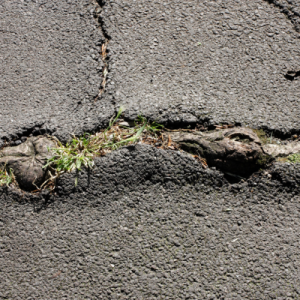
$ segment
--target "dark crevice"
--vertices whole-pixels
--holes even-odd
[[[105,1],[101,0],[93,0],[94,4],[96,7],[94,11],[94,17],[104,38],[104,39],[101,43],[101,49],[99,54],[101,59],[103,63],[102,74],[102,82],[101,82],[98,95],[95,97],[94,101],[98,100],[101,97],[105,90],[107,78],[109,71],[109,58],[108,54],[109,50],[107,48],[108,44],[111,39],[111,37],[108,33],[105,27],[104,21],[102,15],[103,8],[105,4]]]
[[[224,172],[224,177],[230,185],[231,184],[235,184],[239,183],[244,182],[249,179],[252,175],[252,174],[246,178],[239,176],[235,174],[227,173],[229,172]]]
[[[258,126],[253,125],[252,127],[248,125],[243,124],[239,122],[223,122],[220,126],[220,123],[215,123],[209,116],[204,118],[198,118],[197,122],[193,122],[182,120],[174,121],[170,119],[165,122],[158,122],[161,124],[167,129],[173,130],[184,129],[182,130],[189,129],[195,129],[199,131],[209,131],[219,129],[233,128],[242,127],[248,127],[254,129],[263,130],[266,134],[267,137],[274,138],[284,141],[292,140],[294,135],[300,136],[300,128],[296,128],[290,129],[285,131],[285,130],[281,128],[277,129],[270,128],[264,125]],[[126,110],[124,114],[124,119],[130,123],[133,123],[136,117],[135,115],[130,115]],[[157,119],[149,117],[147,121],[153,122],[153,121],[157,122]],[[293,72],[297,75],[293,78],[300,77],[299,72]],[[116,107],[115,111],[118,112],[118,107]]]
[[[292,139],[293,139],[294,136],[300,136],[300,128],[296,128],[288,130],[289,131],[284,131],[281,129],[270,129],[269,127],[265,126],[259,126],[261,127],[256,127],[253,129],[259,129],[263,130],[268,138],[274,138],[278,139],[282,141],[288,141]]]
[[[0,151],[3,147],[10,146],[16,146],[26,141],[28,137],[34,136],[45,135],[52,135],[53,133],[46,125],[43,121],[42,123],[38,123],[33,125],[33,126],[26,128],[23,129],[16,133],[13,137],[9,136],[2,136],[1,139],[3,141],[3,145],[0,147]]]
[[[244,125],[238,122],[232,124],[228,124],[222,123],[222,126],[218,123],[213,124],[210,118],[206,118],[195,123],[191,123],[182,121],[174,122],[169,121],[161,124],[167,129],[173,130],[188,129],[195,129],[199,131],[210,131],[218,129],[235,128],[240,127],[244,127]],[[294,138],[294,136],[300,136],[300,129],[295,128],[288,131],[284,131],[281,129],[271,129],[266,126],[254,127],[246,126],[254,129],[263,130],[265,133],[267,138],[275,138],[282,141],[288,141]]]
[[[294,81],[295,78],[300,77],[300,71],[289,71],[285,74],[285,78],[291,81]]]
[[[102,18],[101,13],[105,4],[106,1],[102,0],[96,0],[96,5],[100,7],[100,10],[98,9],[95,10],[96,17],[98,18],[98,22],[99,24],[104,37],[108,40],[111,40],[111,36],[108,33],[106,29],[106,27],[104,23],[103,16]]]
[[[163,122],[157,120],[157,118],[150,117],[146,117],[149,122],[155,122],[159,123],[165,127],[165,128],[173,130],[178,129],[196,129],[201,131],[202,130],[206,131],[207,130],[211,130],[215,129],[215,126],[211,124],[211,121],[209,117],[198,119],[197,121],[188,121],[183,119],[179,120],[172,120],[172,118],[168,118],[167,121]],[[126,110],[123,116],[125,121],[129,121],[128,122],[133,124],[136,119],[137,115],[133,114],[129,114],[129,111]],[[116,109],[116,113],[118,111],[117,107]]]

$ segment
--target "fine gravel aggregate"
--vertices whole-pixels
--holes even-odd
[[[65,175],[58,179],[55,192],[28,193],[9,187],[0,187],[0,299],[204,299],[300,299],[300,164],[277,163],[242,180],[212,168],[205,169],[193,156],[177,151],[167,151],[140,144],[118,150],[95,160],[95,168]],[[186,127],[201,123],[205,125],[234,123],[238,125],[263,128],[279,135],[300,133],[300,29],[300,0],[294,0],[150,0],[1,0],[0,5],[0,61],[1,65],[0,110],[0,149],[6,140],[18,145],[30,135],[51,134],[66,142],[72,133],[92,132],[104,127],[122,104],[126,107],[125,118],[131,121],[139,114],[169,126]],[[105,91],[101,97],[97,97],[103,78],[102,46],[107,40],[108,72]]]
[[[146,116],[164,123],[180,126],[193,124],[197,121],[211,123],[236,123],[253,127],[265,127],[275,132],[288,134],[299,130],[299,119],[300,76],[291,82],[285,76],[288,71],[300,71],[300,36],[291,22],[279,7],[264,0],[184,1],[106,1],[101,15],[104,22],[104,27],[111,37],[109,48],[111,52],[110,73],[115,89],[115,104],[123,104],[127,109],[127,117],[132,119],[141,112]],[[299,2],[295,0],[295,10]]]
[[[102,97],[101,102],[93,100],[98,94],[102,79],[102,71],[103,63],[100,56],[101,46],[105,40],[103,33],[97,21],[94,17],[95,4],[88,0],[69,1],[65,0],[58,0],[46,1],[42,0],[32,1],[0,0],[0,22],[1,32],[0,55],[1,66],[0,109],[0,139],[5,140],[12,140],[32,133],[37,135],[46,132],[57,136],[63,141],[67,140],[72,133],[79,134],[92,131],[104,125],[114,112],[112,101]]]
[[[300,73],[300,35],[296,29],[299,16],[299,0],[291,1],[240,0],[212,1],[130,1],[62,0],[46,1],[42,0],[30,1],[3,0],[0,4],[1,26],[1,44],[0,49],[2,84],[0,90],[0,140],[19,140],[22,136],[37,135],[46,132],[57,136],[62,141],[66,142],[72,133],[81,134],[103,128],[121,104],[127,108],[126,117],[133,120],[140,113],[167,125],[181,127],[193,125],[197,122],[210,124],[231,123],[266,128],[278,134],[289,134],[299,132],[299,117],[300,75],[289,81],[285,76],[288,72]],[[103,62],[101,56],[101,47],[108,38],[108,72],[105,93],[97,98],[103,79]]]
[[[0,237],[0,299],[300,299],[299,262],[300,199],[299,195],[300,165],[277,164],[273,168],[243,182],[229,185],[220,172],[203,168],[192,158],[175,152],[158,150],[146,145],[122,149],[97,160],[94,171],[79,173],[78,187],[74,189],[74,175],[67,174],[59,182],[59,195],[48,197],[48,204],[38,211],[33,200],[21,202],[20,197],[16,191],[2,189],[0,199]],[[191,178],[191,173],[199,176]]]

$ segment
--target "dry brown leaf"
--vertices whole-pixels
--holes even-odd
[[[205,170],[208,166],[208,165],[205,159],[200,157],[197,155],[193,155],[194,158],[198,159],[201,163],[204,169],[205,167]]]
[[[168,147],[170,147],[172,143],[172,141],[170,135],[168,135]]]

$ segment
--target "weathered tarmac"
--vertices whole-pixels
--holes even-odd
[[[300,293],[299,270],[299,232],[300,226],[299,167],[276,165],[267,175],[263,173],[245,182],[231,185],[226,184],[223,173],[209,169],[204,170],[196,160],[173,151],[158,150],[149,146],[139,146],[122,149],[96,160],[96,165],[92,172],[82,172],[78,179],[78,187],[74,188],[75,175],[65,175],[58,181],[58,196],[32,196],[28,199],[12,189],[2,190],[1,199],[1,295],[3,299],[247,299],[298,299]],[[45,199],[49,202],[45,207]]]
[[[143,145],[125,147],[95,161],[95,169],[79,173],[78,188],[74,186],[75,174],[65,174],[59,179],[55,195],[44,192],[36,195],[5,187],[0,188],[0,299],[300,299],[299,247],[300,217],[300,165],[278,163],[235,184],[215,168],[204,169],[201,164],[190,156],[176,151],[166,151]],[[21,1],[5,0],[0,3],[1,25],[1,69],[0,140],[18,144],[25,137],[46,133],[57,136],[61,141],[67,141],[71,133],[79,134],[103,128],[120,105],[126,106],[126,118],[133,119],[138,113],[169,126],[184,127],[205,124],[231,123],[263,128],[279,136],[300,132],[299,114],[300,78],[300,42],[298,28],[300,1],[235,0],[219,1],[103,1],[97,5],[90,0],[64,1],[25,0]],[[102,96],[97,98],[103,80],[101,47],[108,38],[108,71],[106,89]]]
[[[284,76],[290,72],[300,72],[300,34],[283,11],[286,6],[271,4],[264,0],[242,1],[165,1],[163,6],[161,1],[107,1],[98,6],[90,0],[83,0],[73,3],[66,1],[53,1],[49,3],[42,1],[5,1],[1,5],[2,44],[1,48],[2,72],[0,138],[4,140],[14,140],[32,133],[47,132],[57,136],[62,140],[67,140],[71,133],[79,134],[92,131],[104,126],[117,108],[123,104],[127,109],[127,117],[132,119],[139,113],[166,124],[180,126],[194,125],[198,121],[212,124],[233,123],[254,127],[265,127],[275,132],[288,134],[299,131],[299,116],[300,76],[291,81]],[[102,71],[101,46],[109,38],[108,50],[109,62],[106,93],[96,101],[102,81]],[[299,10],[299,0],[288,6],[296,14]]]
[[[289,81],[285,76],[290,71],[300,71],[300,36],[288,18],[275,6],[263,0],[241,1],[200,1],[191,1],[129,1],[119,1],[107,2],[102,13],[105,29],[112,38],[109,45],[112,56],[110,63],[110,73],[115,89],[115,102],[128,108],[128,117],[133,118],[141,112],[148,117],[167,124],[192,124],[199,121],[215,124],[228,123],[254,127],[265,127],[276,132],[287,133],[299,130],[299,112],[300,80]]]
[[[101,47],[105,40],[102,32],[94,18],[95,5],[90,0],[78,1],[24,1],[4,0],[0,2],[1,25],[1,74],[2,78],[0,112],[0,139],[5,140],[17,140],[21,137],[31,134],[47,133],[55,135],[62,140],[67,140],[72,133],[79,134],[93,130],[103,126],[115,111],[111,101],[94,101],[99,92],[102,78],[102,70],[103,64],[99,54]]]

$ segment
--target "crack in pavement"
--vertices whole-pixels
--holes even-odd
[[[105,37],[94,17],[95,6],[91,0],[69,1],[61,1],[55,0],[50,3],[42,1],[29,1],[5,0],[0,3],[0,14],[3,21],[2,25],[6,30],[2,33],[3,39],[1,44],[0,55],[3,60],[2,66],[3,78],[1,89],[0,117],[0,147],[7,141],[19,143],[19,140],[31,134],[35,135],[35,127],[40,127],[39,123],[44,123],[41,129],[41,134],[46,132],[54,135],[65,142],[70,138],[71,134],[81,135],[85,132],[92,132],[106,126],[111,116],[115,111],[111,94],[102,96],[102,101],[93,101],[99,93],[99,89],[103,79],[103,61],[99,57]]]
[[[140,112],[151,120],[155,120],[166,126],[175,128],[194,127],[197,123],[206,126],[222,124],[231,124],[266,130],[278,136],[288,136],[300,133],[297,98],[300,91],[295,83],[292,87],[286,80],[285,74],[294,68],[298,70],[299,42],[298,35],[281,12],[264,1],[213,1],[202,3],[195,1],[185,3],[160,6],[157,1],[150,5],[147,1],[135,5],[119,2],[106,2],[102,17],[103,25],[113,39],[110,44],[111,58],[110,75],[114,83],[113,93],[115,108],[122,105],[127,108],[125,118],[132,121]],[[187,22],[187,16],[193,16],[192,22]],[[296,104],[295,110],[290,108]]]
[[[300,71],[289,71],[285,74],[285,78],[291,81],[295,80],[295,78],[300,77]]]
[[[106,81],[109,71],[109,58],[107,54],[107,48],[109,41],[111,38],[108,34],[106,30],[105,31],[104,23],[103,19],[101,15],[102,10],[105,4],[105,1],[101,0],[93,0],[93,2],[96,7],[94,11],[94,17],[99,25],[99,29],[100,29],[105,39],[101,47],[101,53],[99,53],[101,59],[104,65],[102,69],[102,76],[103,78],[100,87],[98,95],[95,97],[94,101],[98,100],[101,97],[105,90],[106,85]]]
[[[294,136],[292,140],[282,142],[272,137],[268,138],[264,132],[240,127],[222,128],[210,131],[202,132],[195,130],[175,130],[163,129],[161,125],[148,123],[135,124],[133,129],[127,122],[120,120],[106,130],[87,137],[74,138],[71,144],[64,146],[50,136],[39,136],[35,138],[31,137],[24,143],[14,147],[7,147],[0,152],[0,165],[7,171],[11,169],[18,184],[23,190],[41,192],[45,189],[55,190],[57,178],[66,173],[81,171],[81,166],[93,170],[95,157],[105,156],[123,146],[133,147],[137,144],[146,144],[161,150],[168,150],[179,151],[183,154],[189,154],[200,163],[204,169],[214,167],[231,177],[245,180],[263,168],[266,172],[278,161],[285,162],[289,161],[292,154],[297,154],[294,159],[295,163],[300,160],[300,137]],[[45,160],[37,165],[31,166],[28,161],[20,160],[20,156],[25,156],[33,159],[37,153]],[[32,178],[36,179],[36,184],[32,183]]]
[[[299,181],[299,165],[275,163],[270,170],[260,171],[247,179],[229,185],[225,175],[213,167],[204,169],[200,162],[189,155],[176,151],[157,149],[143,143],[118,150],[95,160],[95,169],[79,171],[78,186],[74,187],[75,174],[64,174],[58,181],[56,195],[47,191],[37,194],[26,193],[6,187],[0,187],[0,299],[68,299],[72,297],[93,299],[298,299],[300,294],[299,275],[299,234],[300,230]],[[298,79],[291,84],[282,76],[294,66],[284,66],[293,60],[297,62],[299,48],[290,21],[275,8],[261,0],[187,1],[166,0],[106,1],[107,7],[103,12],[103,29],[113,37],[109,44],[110,59],[109,81],[100,101],[93,101],[102,82],[102,59],[98,61],[101,67],[95,75],[97,65],[91,57],[99,58],[99,49],[106,40],[100,29],[90,25],[95,21],[82,5],[91,0],[67,1],[25,1],[4,0],[5,4],[17,3],[16,7],[5,10],[5,18],[19,9],[20,14],[13,19],[13,24],[20,24],[28,38],[41,36],[35,27],[26,25],[30,18],[48,7],[48,11],[33,23],[46,20],[45,25],[59,42],[47,41],[42,50],[54,50],[41,55],[42,67],[54,78],[44,77],[42,84],[52,83],[51,89],[65,88],[67,92],[61,100],[50,95],[49,101],[27,97],[29,104],[14,117],[28,119],[28,110],[41,104],[58,119],[52,122],[51,132],[60,134],[65,142],[70,131],[78,127],[77,135],[103,128],[118,106],[133,95],[130,109],[135,108],[153,119],[160,115],[167,125],[206,123],[203,127],[215,124],[234,124],[256,119],[251,125],[264,126],[276,133],[298,128]],[[1,111],[1,129],[9,131],[7,135],[22,131],[24,126],[9,126],[11,107],[26,103],[17,91],[17,98]],[[52,66],[55,62],[66,71],[66,67],[73,66],[70,71],[70,80],[76,79],[75,84],[69,85]],[[13,54],[3,66],[18,66],[15,70],[22,71],[17,63],[5,65],[18,51],[18,44],[11,43]],[[71,64],[78,59],[85,61],[80,67],[86,72],[84,76],[74,76],[81,69]],[[34,2],[44,3],[30,15],[26,5],[35,5]],[[78,101],[83,101],[78,114],[70,114]],[[171,96],[159,94],[160,82]],[[65,31],[59,29],[69,28],[66,36],[69,40],[59,40]],[[14,81],[14,93],[18,87],[19,77],[12,77]],[[80,84],[84,91],[89,91],[88,98],[77,89]],[[44,86],[33,86],[40,94]],[[32,117],[41,110],[30,110]],[[47,120],[48,115],[40,113],[42,120]],[[191,91],[193,86],[199,88],[194,95]],[[197,107],[189,105],[194,98]],[[209,116],[210,109],[214,110],[215,116]],[[94,40],[100,43],[95,51]],[[50,61],[55,54],[59,60]],[[123,7],[109,9],[110,5]],[[77,49],[74,57],[71,49]],[[10,99],[8,94],[1,99]],[[64,68],[62,58],[67,62]],[[215,105],[209,106],[215,100]]]

